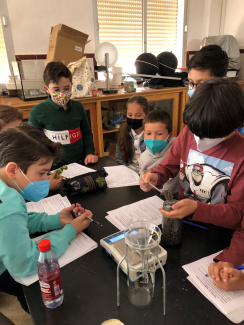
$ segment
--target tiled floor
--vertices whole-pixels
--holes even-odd
[[[0,292],[0,312],[10,319],[14,324],[19,325],[33,325],[32,319],[30,315],[25,312],[21,307],[16,297]]]

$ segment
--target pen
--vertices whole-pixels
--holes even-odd
[[[208,228],[204,226],[194,223],[190,222],[186,220],[182,220],[184,221],[182,222],[192,226],[200,228],[206,230],[208,230]]]
[[[86,221],[87,220],[96,224],[100,226],[102,226],[102,224],[97,221],[94,220],[88,217],[86,217]],[[74,220],[76,217],[75,213],[71,210],[70,212]],[[82,214],[78,213],[76,214],[79,216]]]
[[[161,190],[159,189],[155,186],[149,182],[148,184],[159,192],[161,193]],[[140,175],[140,179],[144,181],[144,178],[141,176]]]
[[[239,270],[244,270],[244,266],[240,266],[238,267],[234,267],[234,269]],[[204,275],[207,277],[210,275],[206,274]]]

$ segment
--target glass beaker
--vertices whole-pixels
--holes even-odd
[[[158,248],[161,238],[161,230],[155,225],[146,221],[139,221],[130,225],[125,236],[125,246],[126,244],[125,255],[118,265],[117,270],[117,304],[119,307],[119,268],[124,259],[126,259],[127,265],[127,274],[128,296],[129,300],[134,306],[141,307],[149,305],[152,301],[154,295],[155,277],[156,266],[158,265],[161,269],[163,274],[164,304],[164,314],[165,312],[165,275],[164,270],[158,257]]]
[[[169,218],[164,215],[163,214],[162,221],[162,242],[163,242],[168,245],[173,246],[178,245],[181,243],[182,235],[182,219],[179,219]],[[167,211],[172,211],[172,205],[178,202],[178,200],[165,200],[163,204],[163,209]]]

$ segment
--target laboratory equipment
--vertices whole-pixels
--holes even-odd
[[[161,238],[161,231],[157,226],[147,221],[140,221],[133,223],[129,226],[128,231],[125,236],[125,253],[122,259],[117,266],[117,306],[120,306],[119,274],[120,266],[126,259],[127,267],[127,275],[128,297],[131,304],[138,307],[144,307],[151,304],[154,295],[155,279],[155,273],[157,266],[161,269],[163,277],[163,311],[165,315],[166,292],[165,294],[165,272],[158,256],[158,249]],[[138,259],[140,259],[140,267],[135,267],[138,263]]]

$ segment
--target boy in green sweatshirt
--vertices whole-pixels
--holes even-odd
[[[53,61],[48,63],[44,71],[43,79],[45,84],[44,88],[49,95],[48,99],[46,101],[34,106],[30,113],[29,120],[35,127],[44,132],[47,137],[54,142],[60,142],[63,147],[63,156],[59,159],[54,161],[54,167],[56,168],[62,165],[75,162],[88,164],[91,163],[95,163],[98,161],[98,157],[94,155],[94,148],[93,137],[84,107],[80,102],[72,100],[71,101],[72,77],[70,70],[61,62],[57,62]]]

